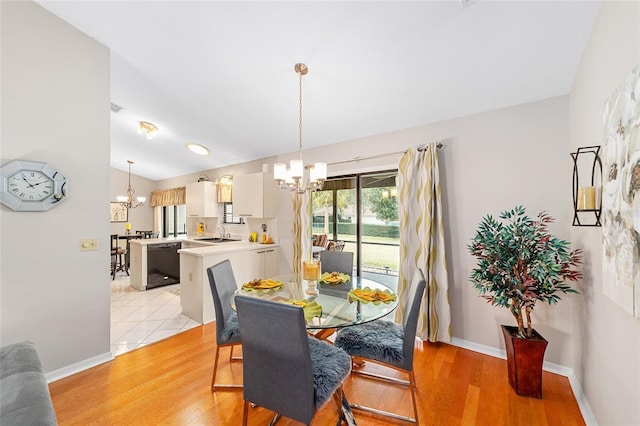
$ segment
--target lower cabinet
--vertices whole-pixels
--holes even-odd
[[[252,251],[248,264],[251,268],[252,276],[250,279],[261,278],[269,278],[279,275],[278,260],[279,262],[277,249],[275,248],[264,248]]]
[[[264,247],[205,255],[180,254],[180,282],[181,286],[180,295],[183,314],[200,323],[205,324],[215,320],[215,313],[210,285],[207,273],[207,268],[227,259],[230,261],[238,287],[252,279],[273,277],[279,275],[278,266],[279,259],[278,254],[278,247]],[[222,301],[222,303],[230,303],[230,301]]]

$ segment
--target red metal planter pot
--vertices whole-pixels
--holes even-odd
[[[501,325],[506,347],[509,382],[518,395],[542,399],[542,368],[545,351],[548,343],[537,331],[533,330],[533,337],[529,339],[525,339],[517,336],[518,328],[513,326],[509,326]]]

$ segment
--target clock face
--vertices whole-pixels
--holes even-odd
[[[8,178],[8,190],[17,197],[23,200],[34,201],[42,201],[54,193],[54,181],[40,171],[22,171]]]
[[[46,211],[55,207],[66,198],[67,182],[64,176],[47,163],[16,160],[0,167],[0,202],[15,211]]]

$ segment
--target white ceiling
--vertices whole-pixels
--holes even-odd
[[[302,1],[278,2],[268,1],[36,1],[112,50],[111,101],[124,109],[112,117],[111,167],[127,170],[127,160],[135,161],[131,172],[154,181],[298,150],[298,77],[293,68],[298,61],[309,66],[309,74],[303,78],[303,142],[306,149],[569,93],[600,4],[596,1],[409,1],[356,2]],[[136,133],[137,121],[151,121],[159,126],[159,135],[151,141]],[[186,150],[185,143],[192,141],[209,147],[212,154],[201,158]]]

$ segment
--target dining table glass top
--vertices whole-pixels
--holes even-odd
[[[247,288],[243,285],[234,294],[230,301],[235,311],[234,299],[238,294],[266,299],[276,302],[296,304],[304,309],[307,329],[325,329],[340,328],[372,321],[388,315],[397,307],[398,302],[397,297],[391,289],[383,284],[370,279],[354,276],[344,276],[340,282],[308,281],[296,276],[289,275],[274,277],[268,280],[271,285],[280,285],[274,288],[260,289]],[[318,294],[313,294],[316,288]],[[384,300],[377,300],[378,297]]]

